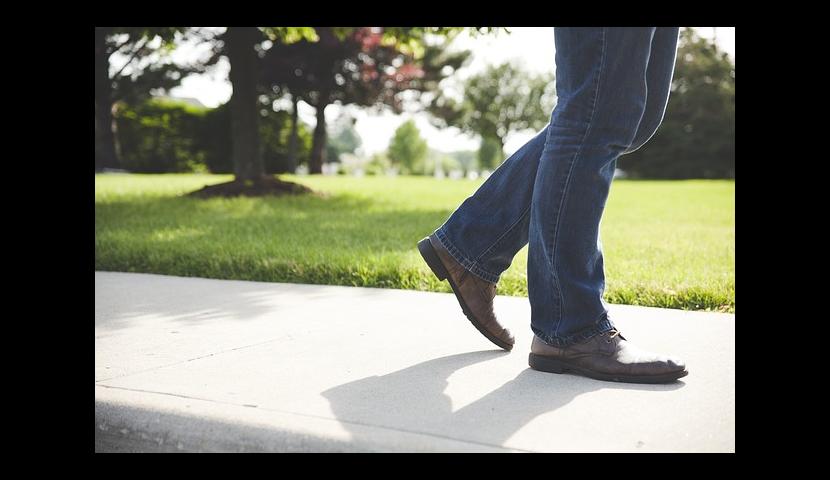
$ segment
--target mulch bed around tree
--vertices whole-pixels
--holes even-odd
[[[256,181],[235,181],[206,186],[199,190],[186,194],[189,196],[203,198],[249,196],[251,197],[308,194],[315,193],[312,189],[297,183],[285,181],[272,177],[267,177]]]

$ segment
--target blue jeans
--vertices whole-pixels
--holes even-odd
[[[674,27],[576,28],[555,27],[557,104],[546,127],[498,167],[473,195],[469,196],[435,233],[453,257],[473,274],[489,282],[497,282],[518,251],[529,243],[527,272],[532,331],[545,342],[562,348],[615,328],[602,298],[605,285],[602,249],[598,230],[619,155],[637,150],[655,133],[664,115],[673,74],[679,28]]]

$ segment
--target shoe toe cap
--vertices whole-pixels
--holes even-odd
[[[515,338],[511,331],[509,329],[505,328],[504,327],[502,336],[505,340],[505,341],[512,345],[515,344]]]
[[[669,368],[673,371],[682,371],[686,370],[686,366],[685,362],[681,359],[676,357],[668,357],[665,362]]]

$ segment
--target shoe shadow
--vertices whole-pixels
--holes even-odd
[[[349,428],[353,425],[371,425],[442,437],[455,438],[491,446],[502,446],[511,436],[538,416],[560,408],[582,394],[601,389],[619,389],[657,391],[668,391],[680,388],[684,385],[683,381],[660,385],[629,384],[600,381],[572,375],[559,375],[535,371],[529,368],[521,371],[516,377],[472,403],[453,411],[451,398],[445,392],[449,384],[448,378],[455,372],[470,365],[496,359],[509,353],[491,350],[465,353],[433,359],[386,375],[369,377],[335,387],[321,393],[328,401],[335,416],[351,434],[353,440],[364,443],[365,429]]]

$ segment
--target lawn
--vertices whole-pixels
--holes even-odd
[[[441,225],[456,207],[480,185],[482,181],[456,181],[419,177],[365,177],[281,176],[308,186],[325,195],[275,198],[193,199],[180,196],[209,184],[231,180],[229,175],[170,174],[166,175],[107,175],[95,177],[95,270],[153,273],[226,279],[363,286],[450,292],[448,284],[436,280],[417,253],[416,242]],[[605,300],[616,303],[673,308],[735,312],[734,276],[734,181],[617,181],[613,184],[602,226],[607,282]],[[497,287],[500,294],[526,296],[526,246],[516,257]]]

